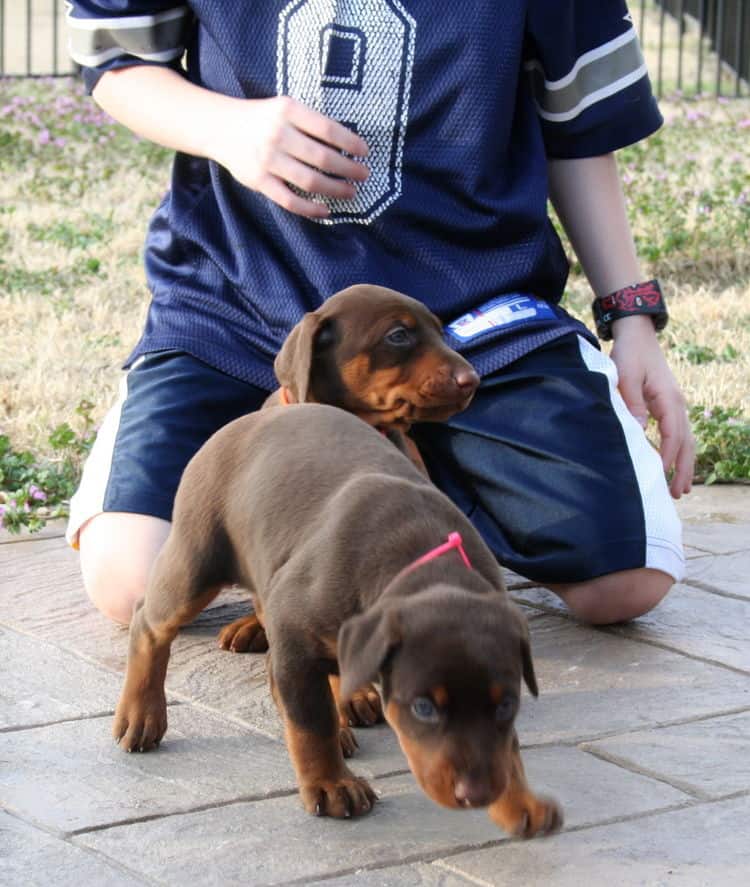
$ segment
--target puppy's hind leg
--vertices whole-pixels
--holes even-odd
[[[256,613],[253,613],[238,619],[221,629],[218,636],[218,644],[221,649],[236,653],[242,653],[247,652],[260,653],[268,650],[268,643],[264,628]]]
[[[158,746],[167,728],[167,711],[164,685],[171,644],[180,627],[193,620],[228,582],[217,574],[215,558],[205,557],[205,553],[190,547],[189,541],[173,530],[155,563],[144,599],[138,604],[131,621],[126,679],[116,710],[112,731],[115,741],[126,751],[147,751]]]

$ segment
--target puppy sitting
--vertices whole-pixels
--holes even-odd
[[[376,798],[367,782],[350,771],[344,761],[337,706],[370,680],[381,679],[386,713],[420,785],[436,802],[455,808],[486,806],[492,819],[508,832],[528,837],[556,830],[563,819],[556,802],[535,796],[526,783],[514,727],[522,678],[534,696],[537,692],[525,619],[506,596],[499,564],[466,517],[379,433],[348,413],[325,405],[303,404],[264,410],[237,420],[216,433],[189,463],[177,493],[172,530],[154,568],[147,592],[132,621],[127,676],[112,729],[116,740],[127,750],[146,751],[158,745],[168,725],[164,685],[171,641],[226,585],[236,583],[249,589],[269,642],[269,677],[305,808],[312,813],[344,818],[369,812]]]
[[[333,295],[316,311],[306,314],[288,336],[273,366],[281,387],[269,397],[264,406],[297,403],[325,403],[345,409],[387,434],[390,439],[427,474],[415,444],[404,434],[414,421],[443,421],[469,406],[480,379],[469,363],[444,343],[440,321],[421,303],[396,291],[373,285],[355,285]],[[232,652],[264,652],[268,646],[253,614],[226,625],[219,634],[219,647]],[[352,723],[366,725],[378,719],[380,705],[376,693],[356,694],[346,716]]]

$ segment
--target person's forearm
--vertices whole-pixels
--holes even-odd
[[[221,126],[227,107],[239,100],[204,89],[189,82],[173,69],[156,66],[136,65],[131,67],[109,71],[102,76],[92,94],[98,105],[115,119],[139,135],[166,147],[197,156],[212,157],[211,138]]]
[[[563,160],[550,160],[548,164],[551,200],[596,296],[601,297],[621,288],[642,281],[642,275],[627,217],[619,175],[614,154],[587,158]]]
[[[105,73],[94,90],[94,99],[113,117],[138,134],[172,149],[218,162],[242,185],[261,194],[290,212],[309,217],[327,217],[330,211],[321,198],[348,200],[356,195],[356,183],[366,180],[370,172],[361,160],[369,153],[366,143],[346,126],[286,95],[259,99],[232,98],[194,85],[170,69],[151,66],[134,66]]]

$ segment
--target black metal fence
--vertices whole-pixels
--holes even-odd
[[[650,72],[660,95],[664,92],[665,78],[670,77],[678,91],[693,93],[711,92],[716,95],[747,95],[750,76],[750,0],[659,0],[658,23],[659,34],[656,69],[650,64]],[[676,63],[667,74],[665,57],[670,42],[666,35],[670,25],[676,32]],[[640,0],[640,15],[641,41],[648,40],[644,33],[648,17],[647,2]]]
[[[630,0],[630,8],[639,34],[655,89],[660,96],[680,92],[690,95],[750,96],[750,0]],[[54,76],[74,73],[75,66],[68,57],[64,0],[0,0],[0,76]]]
[[[65,0],[0,0],[0,76],[55,76],[69,74],[76,70],[67,52],[67,36],[65,26]]]

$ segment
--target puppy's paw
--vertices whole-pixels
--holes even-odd
[[[226,626],[218,633],[218,646],[225,650],[238,653],[251,652],[261,653],[269,650],[265,630],[254,613],[234,621]]]
[[[145,752],[157,747],[167,729],[167,716],[166,701],[163,694],[154,694],[136,695],[123,692],[117,706],[112,728],[112,734],[115,741],[124,750],[128,752],[138,751]]]
[[[364,727],[371,726],[384,720],[381,697],[374,685],[370,684],[356,691],[346,703],[341,704],[339,708],[340,720],[342,727],[347,725]]]
[[[353,756],[358,746],[358,744],[354,734],[350,727],[346,726],[340,726],[339,736],[342,753],[345,759]]]
[[[553,834],[563,826],[563,814],[561,806],[552,798],[538,797],[529,792],[524,792],[509,798],[502,798],[490,806],[488,811],[492,820],[512,836],[524,839]]]
[[[336,779],[321,779],[302,786],[300,792],[303,804],[308,813],[319,816],[330,816],[336,818],[350,818],[368,813],[372,808],[376,800],[376,794],[365,780],[354,775],[347,769]]]

